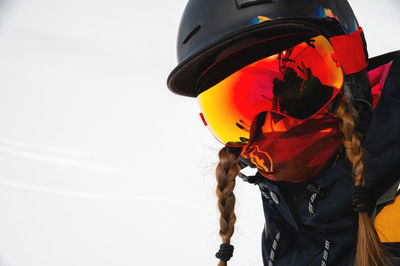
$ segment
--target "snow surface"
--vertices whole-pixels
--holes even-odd
[[[175,45],[177,29],[186,1],[68,0],[0,0],[0,266],[47,266],[200,265],[216,265],[215,253],[220,243],[216,202],[214,170],[220,145],[202,124],[198,116],[199,109],[195,99],[174,96],[166,87],[166,78],[176,64]],[[235,254],[229,265],[262,266],[260,244],[263,221],[261,201],[257,187],[237,181],[237,224],[232,242],[235,246]],[[398,0],[367,0],[350,0],[367,37],[371,56],[400,48],[399,17],[400,4]]]

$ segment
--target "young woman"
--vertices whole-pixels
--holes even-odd
[[[400,77],[400,53],[392,53],[368,60],[363,32],[346,0],[190,0],[183,15],[178,38],[178,65],[168,77],[168,87],[177,94],[198,98],[202,110],[201,117],[217,139],[226,146],[219,153],[220,162],[216,168],[218,205],[220,212],[220,234],[223,243],[216,255],[220,260],[219,265],[226,265],[234,251],[230,242],[236,218],[234,212],[235,198],[233,193],[236,175],[247,181],[258,184],[261,191],[266,222],[262,239],[263,265],[400,265],[398,245],[400,233],[396,226],[400,202],[396,197],[398,192],[400,165],[400,119]],[[245,167],[258,167],[256,176],[246,176],[239,171]]]

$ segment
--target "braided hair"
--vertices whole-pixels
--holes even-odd
[[[223,243],[220,250],[216,255],[220,260],[217,266],[226,266],[228,261],[232,255],[233,251],[233,246],[230,245],[230,240],[234,231],[234,225],[236,221],[236,217],[234,212],[235,198],[233,191],[235,187],[236,177],[239,172],[239,167],[238,163],[241,151],[241,148],[234,148],[226,146],[219,151],[219,162],[216,169],[216,175],[217,183],[216,194],[218,198],[218,208],[220,212],[220,220],[219,218],[220,228],[219,234],[221,237]]]
[[[365,131],[370,119],[366,114],[368,114],[366,103],[361,99],[365,97],[356,96],[352,94],[350,86],[356,86],[361,87],[362,81],[357,84],[354,80],[367,77],[361,73],[356,77],[351,77],[352,82],[344,84],[344,91],[346,98],[346,102],[341,101],[336,109],[336,114],[340,120],[339,125],[342,135],[342,143],[345,148],[347,159],[352,163],[353,191],[353,205],[358,214],[358,224],[357,243],[355,259],[355,265],[360,266],[377,266],[384,265],[384,251],[368,213],[369,207],[364,200],[359,200],[354,192],[354,187],[363,190],[365,185],[364,172],[364,165],[362,160],[363,152],[361,145],[362,136]],[[358,97],[362,100],[358,102]]]

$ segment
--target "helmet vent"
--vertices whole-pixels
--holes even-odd
[[[182,46],[186,44],[192,37],[200,31],[201,27],[201,25],[199,25],[191,31],[187,36],[182,43]]]
[[[238,9],[245,8],[251,6],[260,4],[271,3],[276,2],[276,0],[236,0],[237,7],[240,8]]]

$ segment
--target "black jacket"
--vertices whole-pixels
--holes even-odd
[[[259,186],[261,191],[266,224],[262,237],[262,252],[264,265],[349,265],[353,263],[358,223],[357,216],[352,207],[352,184],[351,165],[342,153],[333,165],[314,179],[303,183],[275,182],[263,178]],[[366,186],[372,201],[376,202],[379,197],[399,180],[400,174],[400,51],[372,61],[376,67],[388,60],[394,60],[386,80],[379,102],[374,110],[370,125],[362,145],[366,154],[364,161]]]

